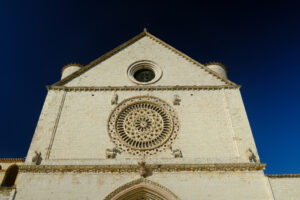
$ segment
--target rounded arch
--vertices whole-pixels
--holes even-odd
[[[11,187],[15,185],[15,181],[19,170],[19,167],[16,164],[9,166],[6,171],[5,174],[5,175],[1,184],[1,187]]]
[[[175,194],[165,187],[159,184],[144,178],[142,178],[130,182],[118,188],[105,197],[104,200],[138,200],[142,199],[149,200],[147,199],[160,200],[179,200],[179,199]]]

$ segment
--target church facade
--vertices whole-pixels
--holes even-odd
[[[85,66],[78,64],[69,64],[62,69],[62,79],[56,83],[47,87],[48,92],[26,159],[14,159],[4,158],[0,159],[0,199],[30,200],[35,199],[43,200],[54,199],[90,200],[94,199],[105,200],[219,200],[237,199],[242,200],[275,200],[300,199],[300,174],[278,175],[264,175],[265,164],[260,161],[240,92],[240,86],[228,80],[226,67],[219,63],[201,64],[145,31],[135,37]]]

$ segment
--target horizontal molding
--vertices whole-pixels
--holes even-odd
[[[139,173],[141,169],[139,165],[20,165],[19,168],[20,172],[25,173],[68,173],[66,172],[75,173]],[[176,164],[156,165],[150,164],[152,165],[146,165],[146,169],[155,172],[168,172],[191,171],[256,171],[265,169],[266,164],[256,163],[236,163],[232,164]]]
[[[25,158],[0,158],[0,163],[6,163],[21,162],[25,162]]]
[[[300,178],[300,174],[270,174],[266,175],[267,177],[272,178]]]
[[[229,89],[237,89],[241,87],[240,85],[232,86],[234,85],[222,85],[218,86],[116,86],[96,87],[75,87],[55,86],[46,86],[47,90],[54,90],[73,91],[149,91],[174,90],[208,90]]]
[[[0,192],[2,192],[9,191],[9,192],[15,189],[16,189],[16,185],[9,187],[0,187]]]

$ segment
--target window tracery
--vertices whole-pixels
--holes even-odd
[[[151,155],[161,151],[169,147],[176,137],[179,130],[179,124],[177,116],[172,107],[165,102],[155,97],[144,96],[140,97],[137,97],[125,100],[117,107],[115,109],[110,116],[108,126],[108,131],[113,142],[120,148],[125,151],[134,155]]]

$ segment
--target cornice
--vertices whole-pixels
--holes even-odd
[[[146,32],[143,32],[139,34],[126,42],[120,45],[107,53],[96,59],[91,62],[77,71],[64,78],[53,85],[62,85],[68,82],[74,78],[80,75],[84,72],[88,70],[94,66],[107,59],[115,54],[133,43],[146,35]]]
[[[233,86],[231,85],[222,85],[218,86],[116,86],[96,87],[76,87],[56,86],[46,86],[47,90],[53,90],[74,91],[145,91],[172,90],[170,91],[177,90],[208,90],[229,89],[238,89],[242,86],[238,85]]]
[[[19,168],[20,172],[25,173],[140,173],[140,165],[20,165]],[[232,164],[176,164],[156,165],[150,164],[145,167],[153,172],[171,172],[190,171],[194,172],[199,171],[256,171],[265,169],[266,164],[256,163],[241,163],[239,164],[236,163]]]
[[[300,178],[300,174],[270,174],[266,175],[267,177],[272,178]]]
[[[25,162],[25,158],[0,158],[0,163],[4,163],[19,162]]]

